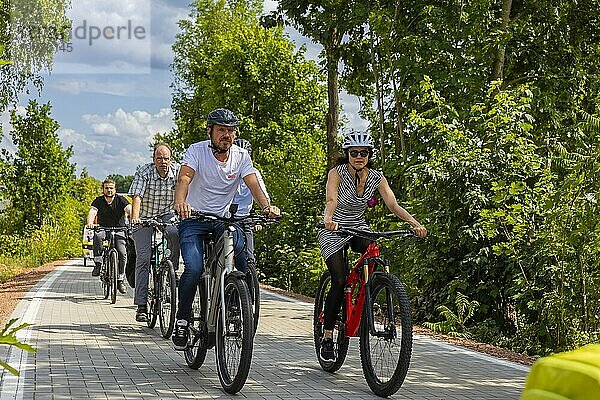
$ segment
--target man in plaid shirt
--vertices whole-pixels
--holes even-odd
[[[173,216],[173,207],[174,191],[177,178],[177,173],[172,164],[172,150],[167,144],[160,144],[154,147],[153,162],[139,167],[132,182],[129,192],[132,197],[132,222],[136,223],[141,218],[160,217],[165,223]],[[139,226],[132,231],[136,249],[135,288],[134,304],[137,305],[136,322],[147,322],[147,312],[148,280],[151,256],[152,227],[143,227]],[[171,225],[166,227],[165,233],[171,254],[170,258],[176,270],[178,267],[180,251],[177,228]]]

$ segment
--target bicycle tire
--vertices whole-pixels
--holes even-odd
[[[202,340],[192,340],[191,344],[184,351],[184,357],[189,368],[194,369],[198,369],[204,363],[207,352],[207,347]],[[206,325],[202,320],[202,303],[206,300],[202,295],[200,284],[196,291],[192,307],[193,320],[190,323],[197,329],[205,329]],[[193,334],[191,330],[189,330],[189,335]]]
[[[249,263],[247,267],[246,276],[246,282],[249,292],[251,302],[251,306],[253,315],[254,327],[254,332],[256,332],[258,326],[260,311],[260,291],[258,278],[255,266],[253,264]]]
[[[118,254],[115,249],[111,249],[109,255],[109,262],[110,284],[110,290],[111,304],[116,304],[117,292],[118,267]]]
[[[379,274],[374,276],[370,284],[371,298],[369,302],[365,301],[361,322],[360,343],[360,353],[362,369],[366,380],[371,390],[377,395],[383,397],[391,396],[398,391],[404,381],[409,367],[412,349],[412,323],[410,303],[404,286],[396,276],[389,274]],[[374,325],[379,335],[371,335],[367,319],[368,306],[371,309],[374,321]],[[400,327],[401,333],[397,334]],[[397,343],[398,338],[401,342]]]
[[[313,324],[313,328],[314,344],[317,358],[322,369],[327,372],[333,373],[340,369],[346,358],[349,345],[349,338],[345,334],[345,308],[344,301],[342,304],[341,316],[336,322],[333,333],[333,338],[337,348],[337,356],[335,361],[323,361],[320,357],[320,346],[323,335],[323,322],[322,318],[325,302],[331,283],[331,277],[329,271],[325,271],[322,276],[316,291]]]
[[[156,271],[155,265],[152,262],[149,267],[148,282],[148,287],[147,300],[146,304],[148,315],[146,323],[148,328],[152,329],[155,327],[157,320],[157,310],[159,306],[159,302],[157,290]]]
[[[174,268],[170,260],[164,260],[161,264],[159,276],[159,286],[160,290],[159,297],[159,320],[161,332],[161,335],[166,339],[170,337],[174,328],[176,312],[176,298],[177,294],[176,289],[176,280]]]
[[[254,328],[250,298],[245,280],[230,275],[226,279],[224,287],[225,310],[220,309],[217,322],[216,337],[216,362],[219,379],[225,392],[232,394],[237,393],[244,385],[250,369],[253,349]],[[223,326],[222,313],[226,313],[226,326]]]
[[[99,278],[103,289],[103,299],[105,300],[109,298],[110,294],[110,267],[108,259],[108,255],[109,254],[105,253],[102,258],[102,263],[101,270]]]

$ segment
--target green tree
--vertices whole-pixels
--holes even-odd
[[[59,45],[68,41],[71,24],[64,13],[71,2],[67,0],[30,0],[26,1],[10,0],[0,0],[0,113],[10,104],[16,101],[18,95],[29,82],[40,90],[42,85],[42,79],[38,72],[44,69],[50,71],[55,53]]]
[[[287,16],[293,25],[303,34],[323,46],[327,75],[328,111],[326,116],[328,169],[332,167],[337,151],[337,137],[339,121],[339,68],[343,38],[359,25],[364,19],[364,15],[368,6],[366,2],[343,0],[330,1],[282,0],[279,4],[279,11]],[[359,26],[358,31],[364,33]]]
[[[64,201],[74,176],[74,165],[68,161],[73,151],[71,147],[63,150],[56,132],[59,127],[58,123],[50,117],[50,103],[39,106],[35,100],[29,102],[24,116],[19,116],[15,111],[11,112],[11,124],[13,128],[11,132],[12,141],[18,150],[14,155],[3,149],[1,157],[5,165],[1,179],[6,187],[5,193],[10,202],[10,208],[20,222],[15,228],[19,231],[25,228],[41,226],[45,222],[53,218],[57,205]]]
[[[131,175],[123,176],[119,174],[110,174],[112,175],[107,176],[115,181],[116,191],[119,193],[128,193],[130,187],[134,177],[135,176]]]

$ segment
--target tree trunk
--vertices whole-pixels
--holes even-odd
[[[338,59],[334,51],[337,45],[334,33],[332,42],[325,45],[327,64],[328,105],[328,111],[326,119],[327,139],[327,160],[328,170],[334,166],[334,162],[338,153],[336,141],[337,137],[339,117],[339,84]]]
[[[506,48],[505,44],[501,44],[496,54],[493,69],[492,76],[492,80],[499,80],[504,78],[503,73],[505,58],[505,52]],[[502,10],[501,17],[501,32],[506,32],[510,21],[510,14],[512,6],[512,0],[503,0]]]

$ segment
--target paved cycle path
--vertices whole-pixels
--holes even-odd
[[[345,365],[335,375],[322,371],[317,362],[312,342],[312,305],[263,291],[260,323],[256,336],[251,370],[245,386],[235,397],[222,392],[215,367],[214,350],[209,350],[205,364],[198,370],[188,369],[181,353],[174,351],[171,342],[162,338],[158,327],[152,330],[134,320],[135,309],[130,288],[127,295],[119,295],[115,305],[103,299],[98,279],[90,276],[91,269],[84,267],[80,259],[71,261],[53,271],[40,281],[18,305],[12,316],[35,325],[20,332],[18,337],[37,348],[36,354],[0,346],[0,358],[22,371],[19,379],[0,369],[0,400],[49,399],[221,399],[227,398],[273,400],[304,399],[376,399],[363,378],[358,351],[358,339],[352,339]],[[415,340],[411,366],[403,386],[391,399],[518,399],[528,368],[418,336]]]

